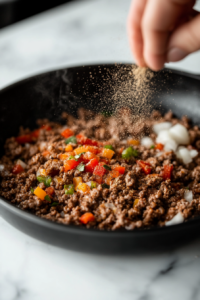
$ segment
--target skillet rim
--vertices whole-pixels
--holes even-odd
[[[195,217],[184,222],[179,224],[169,226],[161,227],[155,226],[148,229],[138,229],[127,231],[129,230],[120,230],[112,231],[89,228],[73,225],[68,225],[45,219],[30,213],[30,212],[21,209],[11,203],[7,200],[0,196],[0,207],[7,209],[18,216],[31,222],[41,226],[63,232],[68,232],[87,235],[91,235],[108,236],[124,238],[134,235],[138,236],[143,235],[143,236],[153,234],[165,232],[169,233],[175,230],[177,231],[181,230],[188,229],[196,224],[200,224],[200,216]],[[64,67],[59,69],[55,69],[43,72],[36,74],[15,82],[11,84],[0,89],[0,95],[5,91],[10,90],[16,86],[20,85],[28,81],[37,77],[57,72],[63,71],[67,69],[72,69],[88,67],[94,68],[99,66],[110,67],[117,66],[113,63],[100,63],[98,64],[86,64],[82,66],[79,65],[75,66]],[[191,74],[187,72],[173,69],[171,68],[164,68],[159,72],[165,72],[172,73],[197,80],[200,80],[200,75],[196,74]],[[135,65],[132,63],[120,63],[120,65]],[[0,215],[1,217],[1,210]]]

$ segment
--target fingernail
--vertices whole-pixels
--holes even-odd
[[[168,51],[167,56],[167,61],[170,62],[174,62],[178,61],[182,59],[189,54],[186,51],[179,48],[172,48]]]

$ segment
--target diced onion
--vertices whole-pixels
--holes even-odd
[[[192,157],[191,159],[190,151],[185,147],[181,147],[183,148],[178,149],[178,155],[180,155],[180,158],[183,160],[184,164],[188,164],[188,163],[192,162]]]
[[[175,125],[169,129],[169,132],[170,134],[177,143],[186,145],[189,144],[189,135],[188,131],[184,126],[180,124],[177,124]]]
[[[158,151],[160,152],[156,153],[155,157],[158,157],[164,154],[164,151]]]
[[[190,156],[193,158],[197,156],[198,155],[198,151],[194,149],[193,149],[188,152],[190,152]]]
[[[4,170],[5,166],[4,168],[4,165],[0,164],[0,172]]]
[[[168,226],[175,225],[183,222],[184,220],[184,219],[183,215],[179,212],[178,214],[174,216],[171,220],[166,222],[165,225]]]
[[[22,168],[25,169],[27,168],[27,166],[22,160],[18,159],[16,163],[17,165],[21,165]]]
[[[91,180],[90,182],[86,182],[86,183],[91,189]]]
[[[41,142],[39,147],[40,151],[44,151],[46,149],[47,143],[45,142]]]
[[[29,143],[25,143],[25,145],[24,145],[27,149],[30,148],[30,144]]]
[[[172,125],[172,123],[170,122],[163,122],[161,123],[160,123],[153,125],[153,131],[158,135],[161,131],[166,130],[168,130]]]
[[[160,143],[164,145],[167,143],[165,142],[171,141],[173,139],[169,132],[169,130],[164,130],[160,131],[156,139],[156,143]]]
[[[177,148],[178,145],[174,140],[170,139],[172,140],[168,140],[165,145],[164,150],[169,151],[174,151],[175,152]]]
[[[141,140],[141,145],[146,147],[149,148],[153,145],[154,145],[154,144],[153,140],[149,137],[143,137]]]
[[[192,202],[193,198],[193,194],[192,191],[186,190],[184,193],[184,199],[189,202]]]

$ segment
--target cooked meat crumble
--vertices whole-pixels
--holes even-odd
[[[80,109],[78,120],[65,113],[67,121],[66,127],[43,119],[38,121],[39,129],[32,131],[20,128],[19,136],[7,139],[5,146],[5,154],[0,161],[0,195],[22,209],[30,211],[40,217],[65,224],[70,224],[108,230],[124,229],[131,230],[138,228],[148,228],[152,226],[164,226],[178,223],[200,214],[200,129],[196,126],[192,126],[186,116],[181,119],[174,118],[171,112],[165,114],[163,118],[158,111],[154,112],[150,118],[141,124],[134,124],[128,111],[126,109],[126,119],[120,118],[120,121],[113,116],[106,117]],[[143,138],[133,138],[137,135]]]

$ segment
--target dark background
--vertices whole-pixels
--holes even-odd
[[[35,0],[0,0],[0,28],[2,28],[9,25],[17,22],[39,13],[57,6],[68,2],[73,1],[74,0],[39,0],[41,1]]]

